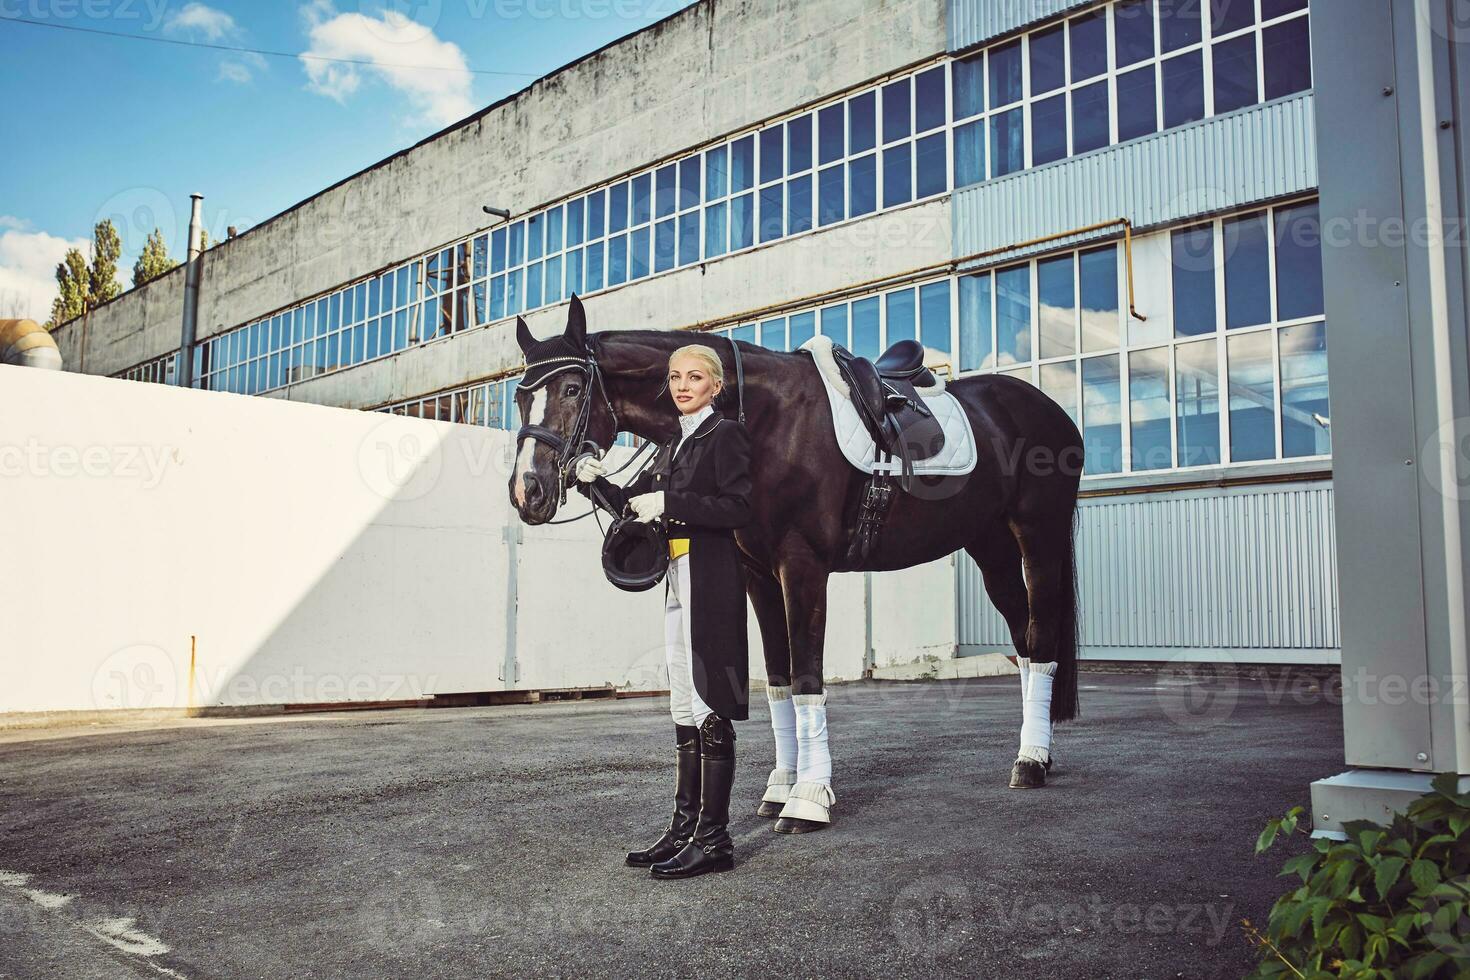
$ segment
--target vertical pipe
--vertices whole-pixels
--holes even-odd
[[[189,225],[187,259],[180,348],[177,356],[176,383],[183,387],[191,387],[193,379],[193,350],[196,336],[199,286],[201,273],[202,233],[202,194],[191,193],[191,215]]]
[[[1454,403],[1454,370],[1446,266],[1447,261],[1441,181],[1438,116],[1435,98],[1434,52],[1432,43],[1433,13],[1429,0],[1416,0],[1416,59],[1418,72],[1419,122],[1422,143],[1429,289],[1438,449],[1436,460],[1421,460],[1421,464],[1437,466],[1439,473],[1446,590],[1445,608],[1448,646],[1448,681],[1454,691],[1467,677],[1467,634],[1464,610],[1465,596],[1461,562],[1463,557],[1459,499],[1451,490],[1459,485],[1457,469],[1458,427]],[[1463,698],[1448,698],[1454,719],[1455,747],[1451,760],[1432,759],[1431,766],[1442,771],[1465,772],[1470,761],[1470,713]]]

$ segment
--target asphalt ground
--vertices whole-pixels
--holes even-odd
[[[666,883],[622,864],[624,850],[653,842],[672,807],[673,735],[665,698],[481,708],[371,711],[135,727],[0,732],[0,978],[309,978],[548,976],[663,977],[1241,977],[1255,960],[1238,922],[1263,918],[1287,883],[1274,872],[1305,838],[1256,859],[1252,843],[1266,820],[1308,800],[1310,781],[1343,770],[1340,705],[1305,682],[1229,679],[1209,685],[1162,676],[1083,674],[1081,720],[1058,728],[1054,776],[1040,791],[1006,788],[1021,716],[1015,678],[837,685],[829,690],[829,717],[837,799],[832,828],[805,836],[778,836],[754,811],[774,756],[764,697],[756,693],[749,722],[737,724],[738,771],[732,806],[737,865],[734,872]]]

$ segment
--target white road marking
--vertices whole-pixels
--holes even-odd
[[[135,928],[135,919],[131,917],[101,919],[82,924],[82,928],[104,942],[126,953],[144,957],[158,956],[170,952],[170,947],[154,937],[148,935]]]

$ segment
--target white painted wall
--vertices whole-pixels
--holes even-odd
[[[431,421],[0,365],[0,498],[4,503],[0,604],[0,713],[401,699],[446,693],[616,684],[636,690],[662,689],[662,587],[637,595],[620,592],[602,578],[595,523],[521,528],[506,496],[511,433]],[[874,577],[874,642],[879,664],[954,653],[953,575],[948,561]],[[826,661],[829,680],[859,678],[863,668],[865,621],[862,574],[831,578]],[[510,557],[507,528],[523,533],[516,553],[515,653],[520,679],[505,683]],[[752,679],[765,678],[758,629],[751,614]],[[196,638],[194,678],[190,681],[191,635]]]

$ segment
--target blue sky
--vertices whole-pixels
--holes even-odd
[[[176,259],[183,255],[191,191],[205,194],[205,226],[219,239],[230,224],[245,228],[532,82],[535,78],[688,5],[688,0],[255,0],[0,0],[0,90],[8,91],[0,121],[9,149],[0,156],[0,317],[22,315],[45,320],[54,294],[54,268],[68,245],[90,241],[92,224],[110,214],[123,236],[122,285],[130,285],[132,264],[150,228],[160,226]],[[104,36],[93,31],[278,51],[292,57],[275,57]],[[38,21],[52,27],[5,23],[4,19]]]

